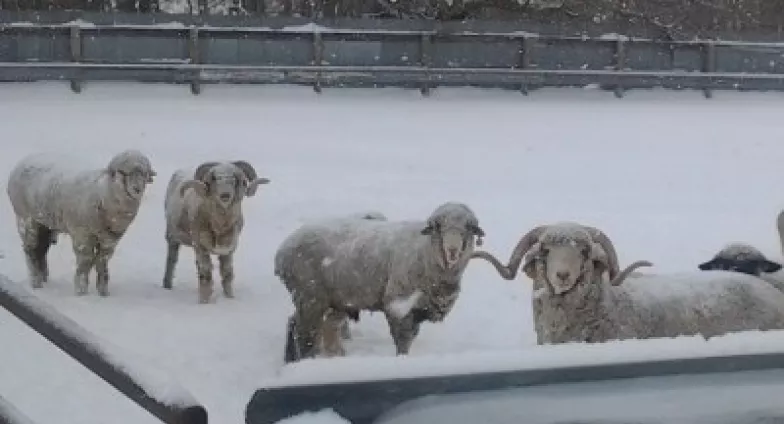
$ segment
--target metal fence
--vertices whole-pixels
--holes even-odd
[[[375,29],[366,23],[363,28],[347,25],[327,27],[316,24],[274,26],[274,19],[262,26],[238,26],[226,17],[221,26],[202,23],[96,24],[80,21],[64,23],[0,23],[0,81],[69,80],[74,91],[79,92],[84,81],[121,81],[187,83],[195,94],[200,92],[202,85],[215,83],[308,84],[318,91],[323,87],[417,87],[425,94],[437,86],[470,86],[515,89],[524,93],[540,87],[597,85],[621,96],[627,89],[659,87],[701,89],[709,97],[713,89],[784,90],[784,44],[774,41],[674,40],[601,34],[590,36],[563,36],[522,31],[465,31],[454,25],[450,30],[431,23],[430,29],[419,23],[417,29],[406,29],[400,24]]]
[[[173,381],[164,381],[168,391],[177,394],[177,398],[164,398],[156,394],[154,386],[161,382],[162,377],[156,374],[154,385],[143,376],[150,374],[143,371],[139,366],[126,360],[76,323],[9,279],[0,274],[0,305],[71,357],[122,393],[126,397],[134,402],[166,424],[208,424],[207,410]],[[0,398],[0,424],[34,424],[7,402]]]

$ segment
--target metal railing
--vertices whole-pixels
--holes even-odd
[[[92,25],[88,23],[0,25],[0,40],[16,41],[17,56],[23,56],[21,44],[34,45],[45,57],[0,57],[0,81],[69,80],[74,92],[80,92],[85,81],[127,81],[181,83],[190,85],[193,94],[200,93],[203,84],[222,83],[283,84],[308,84],[318,92],[324,87],[356,87],[379,86],[418,87],[424,95],[437,86],[469,86],[517,89],[524,93],[539,87],[584,86],[594,84],[612,91],[620,98],[626,90],[641,88],[701,89],[708,98],[714,90],[784,90],[784,44],[771,42],[746,42],[713,40],[677,41],[621,37],[563,37],[525,33],[461,32],[406,30],[327,28],[316,26],[293,28],[197,26],[193,25]]]
[[[109,346],[84,329],[78,324],[15,283],[0,274],[0,305],[71,357],[115,388],[121,393],[164,423],[171,424],[208,424],[207,410],[201,405],[186,391],[171,381],[160,381],[162,377],[155,373],[156,382],[151,382],[149,374],[141,367],[126,360]],[[0,424],[33,424],[25,419],[18,412],[0,398]],[[165,384],[167,394],[165,398],[156,392],[161,384]]]

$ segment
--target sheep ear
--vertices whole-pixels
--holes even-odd
[[[590,255],[589,259],[593,261],[594,265],[594,270],[599,272],[599,275],[604,274],[604,272],[609,270],[610,266],[608,256],[604,248],[598,243],[592,243]]]
[[[539,257],[538,253],[541,248],[541,243],[537,242],[527,252],[524,257],[524,261],[522,266],[522,270],[526,275],[526,276],[532,280],[536,280],[536,262]]]
[[[434,231],[434,225],[430,222],[428,222],[426,226],[421,230],[421,234],[424,235],[432,235]]]
[[[256,178],[256,179],[249,183],[248,187],[246,189],[246,195],[250,197],[250,196],[254,196],[256,192],[259,185],[270,184],[271,180],[267,178]]]
[[[147,176],[147,183],[150,184],[154,182],[154,178],[157,174],[154,170],[150,170]]]
[[[759,269],[761,272],[770,273],[774,273],[780,271],[782,267],[783,266],[779,264],[768,260],[762,260],[759,265]]]
[[[485,233],[483,229],[477,224],[472,224],[468,227],[472,234],[478,237],[484,237]]]
[[[207,192],[207,187],[205,183],[201,181],[193,180],[189,180],[181,184],[180,190],[180,196],[184,196],[186,191],[189,189],[193,189],[195,193],[201,196],[205,196]]]

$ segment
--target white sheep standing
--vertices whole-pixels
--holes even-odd
[[[534,320],[538,343],[597,342],[620,339],[670,337],[699,334],[707,338],[735,331],[777,329],[784,328],[784,294],[763,280],[736,272],[716,271],[698,271],[690,273],[626,279],[634,268],[652,265],[646,261],[637,261],[615,275],[609,283],[601,276],[605,270],[618,268],[617,259],[607,252],[614,249],[601,231],[574,223],[561,223],[536,227],[523,236],[511,255],[509,265],[505,266],[486,251],[473,255],[490,261],[504,278],[513,279],[520,264],[528,277],[541,285],[533,297]]]
[[[212,297],[213,287],[211,253],[218,256],[219,268],[224,295],[229,298],[234,297],[233,288],[234,273],[233,258],[244,224],[242,202],[244,198],[254,196],[259,185],[271,183],[268,178],[259,178],[255,169],[248,162],[240,160],[231,162],[205,162],[193,170],[182,169],[173,173],[166,191],[165,205],[167,256],[163,284],[164,288],[171,289],[181,244],[193,248],[198,272],[200,304],[209,303]]]
[[[62,157],[49,154],[36,154],[25,157],[14,167],[9,176],[7,190],[17,221],[17,226],[22,242],[32,287],[41,288],[48,278],[47,254],[51,246],[55,244],[59,233],[67,233],[72,239],[76,262],[74,281],[76,295],[85,295],[88,291],[88,274],[94,266],[96,273],[96,289],[101,296],[108,296],[109,271],[108,264],[118,244],[137,214],[147,184],[152,184],[155,173],[148,158],[137,150],[126,150],[114,156],[105,168],[89,170],[80,169],[66,165],[67,161]]]
[[[347,316],[357,321],[361,311],[380,311],[385,314],[398,354],[407,354],[422,322],[438,322],[444,319],[455,303],[460,289],[462,276],[474,247],[475,237],[483,237],[484,233],[474,212],[463,203],[448,202],[437,207],[426,221],[392,221],[373,219],[331,219],[303,225],[282,242],[275,256],[275,271],[291,294],[296,313],[288,321],[285,361],[290,362],[317,355],[323,349],[327,355],[345,355],[339,334]]]

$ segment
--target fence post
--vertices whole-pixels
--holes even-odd
[[[34,424],[36,423],[23,414],[9,402],[0,395],[0,424]]]
[[[615,55],[616,61],[615,66],[615,70],[619,72],[623,71],[626,65],[626,50],[625,46],[626,44],[624,36],[619,36],[616,42],[616,48]],[[614,94],[616,98],[622,98],[624,95],[624,88],[622,83],[619,80],[614,89]]]
[[[535,42],[535,38],[526,35],[521,39],[521,43],[519,51],[519,56],[518,69],[529,69],[531,64],[533,54],[533,50]],[[529,93],[529,87],[527,83],[523,83],[520,87],[520,91],[522,94],[527,96]]]
[[[71,62],[77,63],[82,61],[82,49],[81,32],[78,26],[75,25],[70,27],[70,48]],[[70,86],[72,91],[79,94],[82,90],[82,85],[81,78],[79,78],[81,71],[75,70],[77,77],[70,80]]]
[[[313,33],[313,62],[315,66],[322,66],[323,61],[323,57],[324,45],[322,33],[316,28]],[[321,80],[321,72],[317,71],[315,75],[315,79],[314,83],[313,88],[316,93],[322,93]]]
[[[188,53],[191,64],[200,64],[199,43],[199,30],[195,27],[190,27],[188,33]],[[191,80],[190,86],[192,94],[197,95],[201,93],[200,71],[194,70],[190,76]]]
[[[716,66],[716,51],[715,44],[711,41],[707,41],[701,44],[701,50],[703,54],[702,56],[703,60],[702,69],[703,72],[715,72]],[[709,99],[713,97],[713,93],[711,88],[705,87],[703,90],[704,97]]]
[[[425,96],[429,96],[431,91],[430,82],[430,73],[428,69],[431,65],[431,55],[432,41],[431,34],[427,33],[422,33],[420,40],[420,54],[419,63],[421,67],[425,68],[425,81],[422,82],[420,89],[421,94]]]

